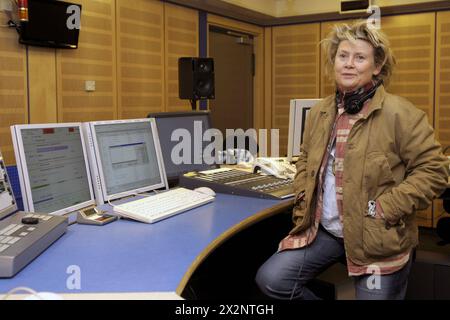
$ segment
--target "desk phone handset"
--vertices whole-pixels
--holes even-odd
[[[296,172],[296,167],[287,160],[287,158],[276,158],[260,157],[255,159],[253,166],[253,172],[261,171],[263,173],[276,176],[276,177],[284,179],[289,179],[293,180]]]
[[[89,207],[84,209],[79,210],[77,216],[77,223],[81,224],[100,225],[104,225],[114,221],[117,220],[117,216],[114,216],[106,214],[105,213],[94,206],[93,207]]]

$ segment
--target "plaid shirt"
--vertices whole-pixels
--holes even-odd
[[[324,173],[328,162],[329,152],[336,140],[335,167],[335,184],[337,205],[341,224],[343,225],[343,174],[345,150],[346,145],[349,134],[353,126],[358,120],[366,115],[371,100],[368,99],[359,113],[355,114],[344,113],[343,102],[338,104],[338,113],[335,120],[327,149],[323,157],[319,174],[319,179],[317,189],[318,193],[314,222],[309,228],[297,235],[289,235],[280,242],[279,251],[290,249],[296,249],[304,247],[312,243],[317,235],[323,207],[323,193]],[[393,273],[403,268],[409,260],[410,251],[390,257],[368,265],[357,265],[347,256],[347,267],[349,276],[357,276],[367,274],[378,274],[383,275]],[[376,218],[383,218],[382,209],[378,206],[379,211]]]

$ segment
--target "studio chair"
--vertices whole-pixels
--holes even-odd
[[[424,250],[417,250],[416,258],[410,274],[406,299],[420,299],[435,300],[450,299],[450,251],[435,252]],[[436,228],[437,235],[442,239],[437,245],[443,246],[450,244],[450,217],[448,214],[439,219]],[[450,190],[448,187],[440,197],[443,199],[443,205],[445,212],[450,214]],[[444,153],[449,150],[450,146],[444,149]]]
[[[443,245],[445,245],[450,243],[450,214],[450,200],[450,187],[448,187],[440,197],[443,201],[443,207],[446,213],[449,213],[444,217],[440,218],[437,224],[436,229],[438,236],[443,240],[438,244]],[[450,149],[450,145],[444,149],[444,153]]]
[[[424,250],[417,250],[415,259],[409,277],[406,299],[411,300],[446,300],[450,299],[450,253],[435,252]]]

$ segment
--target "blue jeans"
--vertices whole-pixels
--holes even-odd
[[[342,239],[337,238],[326,232],[321,229],[319,229],[316,239],[308,246],[304,248],[279,252],[271,256],[259,269],[256,276],[256,282],[263,293],[271,298],[288,300],[291,299],[299,299],[314,300],[319,299],[311,290],[306,287],[307,283],[333,264],[338,261],[345,259],[345,251]],[[392,274],[379,276],[371,275],[366,275],[354,277],[354,282],[357,299],[366,300],[401,300],[405,297],[409,273],[411,268],[412,258],[410,258],[409,262],[400,270]]]

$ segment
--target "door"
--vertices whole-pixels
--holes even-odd
[[[239,33],[213,26],[209,26],[209,57],[214,58],[215,80],[215,99],[210,101],[211,118],[213,127],[221,130],[225,139],[225,129],[236,129],[240,128],[246,130],[253,127],[253,87],[254,65],[253,42],[253,36]]]

